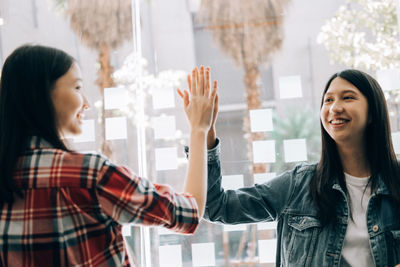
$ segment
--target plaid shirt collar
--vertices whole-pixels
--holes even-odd
[[[54,148],[54,146],[49,142],[43,138],[39,136],[29,136],[26,141],[26,145],[25,146],[26,150],[30,150],[48,148]]]

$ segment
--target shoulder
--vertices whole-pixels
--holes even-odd
[[[74,162],[75,165],[80,166],[82,171],[88,179],[93,180],[94,184],[105,183],[109,183],[112,181],[117,183],[120,182],[128,183],[137,182],[138,176],[134,173],[126,166],[113,163],[110,159],[103,155],[99,153],[88,153],[70,152],[66,152],[65,158],[67,162]],[[64,164],[66,163],[64,160]]]
[[[310,179],[314,174],[316,169],[317,164],[315,163],[307,163],[303,162],[298,164],[292,169],[283,173],[282,176],[285,176],[293,180],[297,184],[302,181]]]
[[[315,171],[317,166],[317,163],[303,163],[305,162],[298,164],[295,168],[296,177],[299,176],[301,176],[305,174],[314,174]]]
[[[293,178],[297,181],[296,182],[297,187],[301,187],[303,188],[307,186],[308,186],[315,173],[317,165],[317,163],[299,163],[295,168],[295,170],[293,174]]]
[[[14,173],[15,181],[21,184],[27,184],[26,186],[38,188],[57,187],[83,187],[90,188],[94,186],[97,182],[98,177],[102,175],[104,166],[108,164],[109,160],[101,154],[95,153],[82,153],[52,148],[36,148],[25,151],[18,159]],[[27,168],[36,171],[26,171]],[[36,178],[40,175],[40,179]],[[25,181],[32,181],[28,183]]]
[[[304,162],[296,165],[293,169],[285,171],[273,179],[271,180],[274,181],[280,181],[284,180],[291,184],[293,189],[294,188],[304,183],[307,183],[313,176],[315,172],[317,163],[304,163]]]
[[[297,165],[292,169],[282,173],[273,179],[266,183],[266,185],[272,187],[277,188],[281,188],[280,190],[284,188],[287,190],[289,189],[290,199],[292,199],[294,195],[302,194],[304,190],[309,190],[309,185],[314,174],[316,168],[316,164],[305,163],[301,163]]]
[[[111,162],[109,158],[99,153],[84,153],[72,151],[57,150],[55,158],[60,158],[59,163],[61,165],[65,168],[75,169],[79,169],[82,175],[95,182],[100,178],[107,172],[114,172],[116,169],[124,167],[119,167],[115,164]]]
[[[83,153],[72,151],[56,150],[55,154],[59,154],[57,156],[62,158],[62,160],[63,164],[80,166],[83,168],[87,168],[100,170],[101,169],[103,165],[111,164],[108,158],[103,155],[99,153]]]

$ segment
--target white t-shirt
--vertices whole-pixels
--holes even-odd
[[[366,217],[366,213],[368,204],[371,194],[370,185],[366,191],[365,188],[369,180],[369,177],[363,178],[355,177],[345,173],[346,184],[351,201],[351,208],[353,220],[349,217],[348,225],[344,241],[340,266],[344,267],[348,266],[357,267],[371,267],[375,266],[371,251],[369,240],[369,236],[367,228]]]

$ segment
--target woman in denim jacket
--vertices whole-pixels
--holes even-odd
[[[334,74],[328,81],[323,94],[320,113],[322,144],[322,152],[320,160],[317,164],[301,164],[268,182],[236,190],[224,190],[221,185],[220,144],[216,137],[214,123],[208,135],[208,192],[205,216],[209,221],[227,224],[236,224],[272,221],[277,221],[277,243],[276,266],[394,266],[400,263],[400,175],[399,166],[392,145],[387,107],[384,95],[377,81],[367,74],[356,70],[347,70]]]

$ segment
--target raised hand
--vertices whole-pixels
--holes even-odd
[[[183,100],[184,104],[184,109],[190,124],[191,132],[190,131],[189,160],[187,176],[185,183],[184,191],[192,195],[196,200],[199,210],[199,216],[201,219],[204,213],[207,191],[207,164],[206,141],[206,135],[212,125],[214,116],[214,104],[216,100],[218,84],[214,82],[212,90],[210,92],[210,68],[205,69],[202,65],[199,70],[194,68],[191,76],[188,76],[189,92],[185,90],[183,93],[180,89],[176,89]]]
[[[218,108],[214,106],[217,102],[217,94],[218,86],[217,81],[214,81],[212,90],[211,91],[210,76],[210,67],[205,68],[201,66],[199,71],[197,67],[192,70],[192,76],[188,75],[188,80],[189,92],[185,90],[183,93],[180,89],[177,89],[178,93],[184,101],[184,109],[190,124],[191,130],[197,130],[206,132],[210,131],[210,127],[214,127]]]

